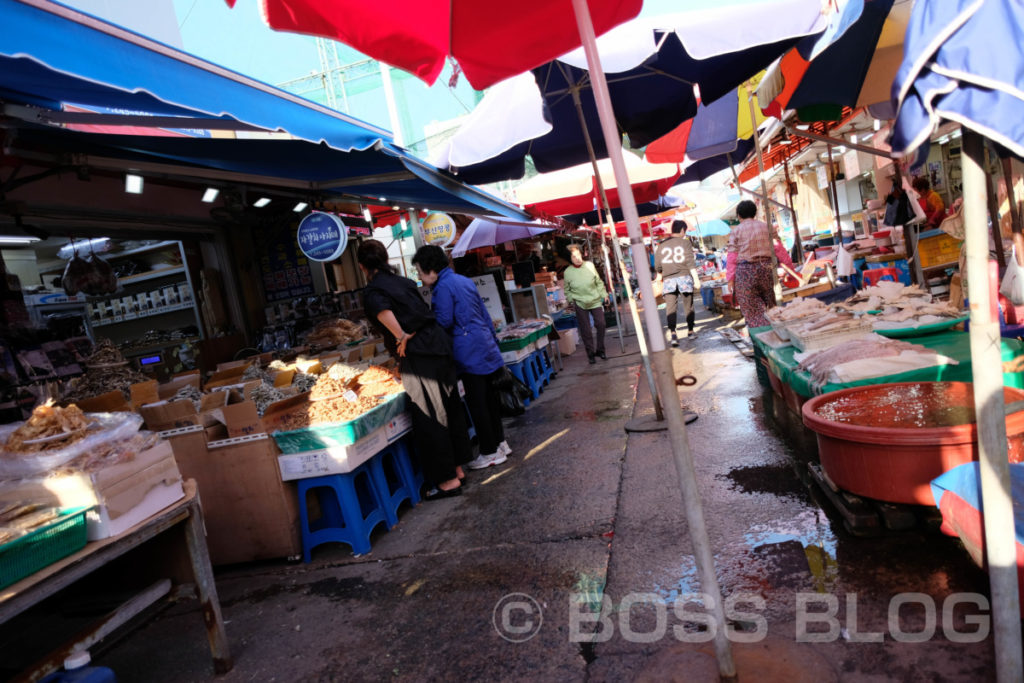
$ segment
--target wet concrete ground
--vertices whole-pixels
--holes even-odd
[[[628,337],[625,355],[611,329],[608,336],[609,360],[590,367],[582,351],[564,358],[565,368],[523,416],[506,423],[513,454],[505,465],[471,473],[466,495],[402,510],[397,528],[376,533],[371,554],[354,558],[345,545],[320,546],[310,564],[275,562],[220,569],[218,585],[236,667],[222,681],[367,680],[715,680],[709,644],[680,642],[704,637],[700,619],[679,614],[700,610],[686,595],[701,591],[671,455],[665,433],[625,433],[624,423],[653,412],[634,337]],[[805,435],[778,433],[767,418],[778,408],[766,403],[753,365],[715,329],[730,322],[700,312],[697,340],[683,341],[673,357],[677,373],[697,376],[697,385],[679,390],[683,403],[701,417],[687,428],[722,592],[738,602],[733,626],[753,644],[736,644],[742,681],[976,681],[993,679],[991,638],[963,644],[944,636],[943,607],[951,594],[988,591],[984,577],[954,540],[923,530],[869,539],[850,536],[820,508],[799,475],[809,454],[793,447]],[[124,681],[214,680],[197,603],[184,600],[93,657]],[[799,600],[809,601],[806,613],[824,611],[830,598],[836,601],[834,634],[824,622],[798,627]],[[935,603],[935,635],[920,642],[897,642],[929,629],[922,601]],[[901,609],[890,629],[893,595],[923,593]],[[963,618],[979,609],[956,610],[945,626],[971,632]],[[818,632],[819,643],[796,642],[803,632]]]

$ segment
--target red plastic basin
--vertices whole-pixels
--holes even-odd
[[[810,399],[802,407],[803,423],[816,433],[821,464],[825,472],[836,485],[849,492],[884,501],[926,505],[935,505],[929,482],[944,472],[978,458],[976,425],[974,419],[972,383],[960,382],[918,382],[874,385],[841,390]],[[1016,411],[1006,418],[1009,462],[1024,461],[1024,411]],[[1024,391],[1004,386],[1004,402],[1024,400]]]

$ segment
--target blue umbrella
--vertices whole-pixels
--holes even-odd
[[[692,182],[698,182],[728,168],[732,165],[741,162],[746,159],[754,148],[754,142],[751,138],[738,141],[734,151],[724,154],[699,160],[685,167],[675,184],[679,185]]]
[[[920,149],[926,154],[931,133],[942,119],[955,121],[999,143],[1024,158],[1024,74],[1019,53],[1024,40],[1024,6],[1019,2],[992,0],[944,0],[940,2],[919,2],[913,8],[906,35],[904,59],[893,85],[893,98],[897,111],[891,143],[894,155],[903,156]]]
[[[724,221],[720,219],[715,219],[710,221],[697,224],[697,232],[703,236],[726,236],[730,234],[730,226]]]

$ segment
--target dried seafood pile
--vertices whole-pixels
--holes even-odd
[[[199,389],[192,385],[187,385],[178,390],[171,399],[172,401],[184,399],[191,400],[193,403],[197,412],[201,410],[202,393]]]
[[[357,381],[359,385],[358,397],[371,396],[384,396],[400,392],[402,388],[400,381],[388,370],[380,366],[370,366],[367,370],[360,374]]]
[[[96,396],[114,390],[120,390],[127,399],[130,394],[130,385],[137,383],[147,381],[148,377],[134,369],[127,363],[118,348],[108,339],[103,338],[97,341],[92,354],[86,359],[86,373],[72,382],[71,388],[63,398],[73,401]]]
[[[21,537],[40,527],[46,525],[61,516],[58,508],[48,507],[35,503],[23,501],[0,504],[0,543],[6,543]]]
[[[51,476],[57,476],[62,474],[82,472],[93,472],[103,468],[122,463],[133,461],[137,455],[153,447],[160,441],[160,437],[152,431],[140,431],[130,438],[108,442],[51,471]]]
[[[391,371],[380,366],[371,366],[363,372],[338,362],[317,379],[310,397],[312,401],[307,405],[298,406],[280,418],[282,430],[300,429],[314,425],[339,423],[355,419],[382,403],[387,396],[401,392],[402,388],[400,381]]]
[[[827,311],[827,307],[824,303],[817,299],[809,298],[800,298],[785,306],[773,308],[766,311],[765,315],[772,323],[786,323],[812,315],[823,313]]]
[[[250,389],[248,398],[253,401],[256,405],[258,415],[262,416],[269,405],[274,402],[287,397],[280,389],[274,387],[272,383],[264,381]]]
[[[66,408],[55,407],[51,399],[46,402],[36,407],[27,421],[12,432],[3,447],[8,452],[31,453],[65,447],[85,437],[91,422],[74,403]]]
[[[312,390],[318,379],[317,375],[310,374],[297,371],[292,379],[292,386],[296,388],[300,394]]]
[[[353,380],[360,375],[359,369],[342,363],[334,363],[325,374],[320,375],[311,391],[310,400],[318,401],[339,396],[348,389]]]
[[[324,347],[341,345],[360,340],[367,336],[365,323],[356,323],[343,319],[320,322],[306,338],[306,344]]]
[[[837,309],[857,313],[876,312],[872,319],[874,329],[898,329],[932,324],[960,317],[961,312],[946,302],[935,302],[929,293],[916,286],[909,287],[897,282],[881,281],[876,286],[867,288],[847,301],[833,305]]]

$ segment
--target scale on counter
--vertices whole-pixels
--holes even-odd
[[[161,354],[149,354],[140,356],[136,358],[137,363],[142,371],[151,370],[163,365],[165,361],[164,354],[160,353]]]

